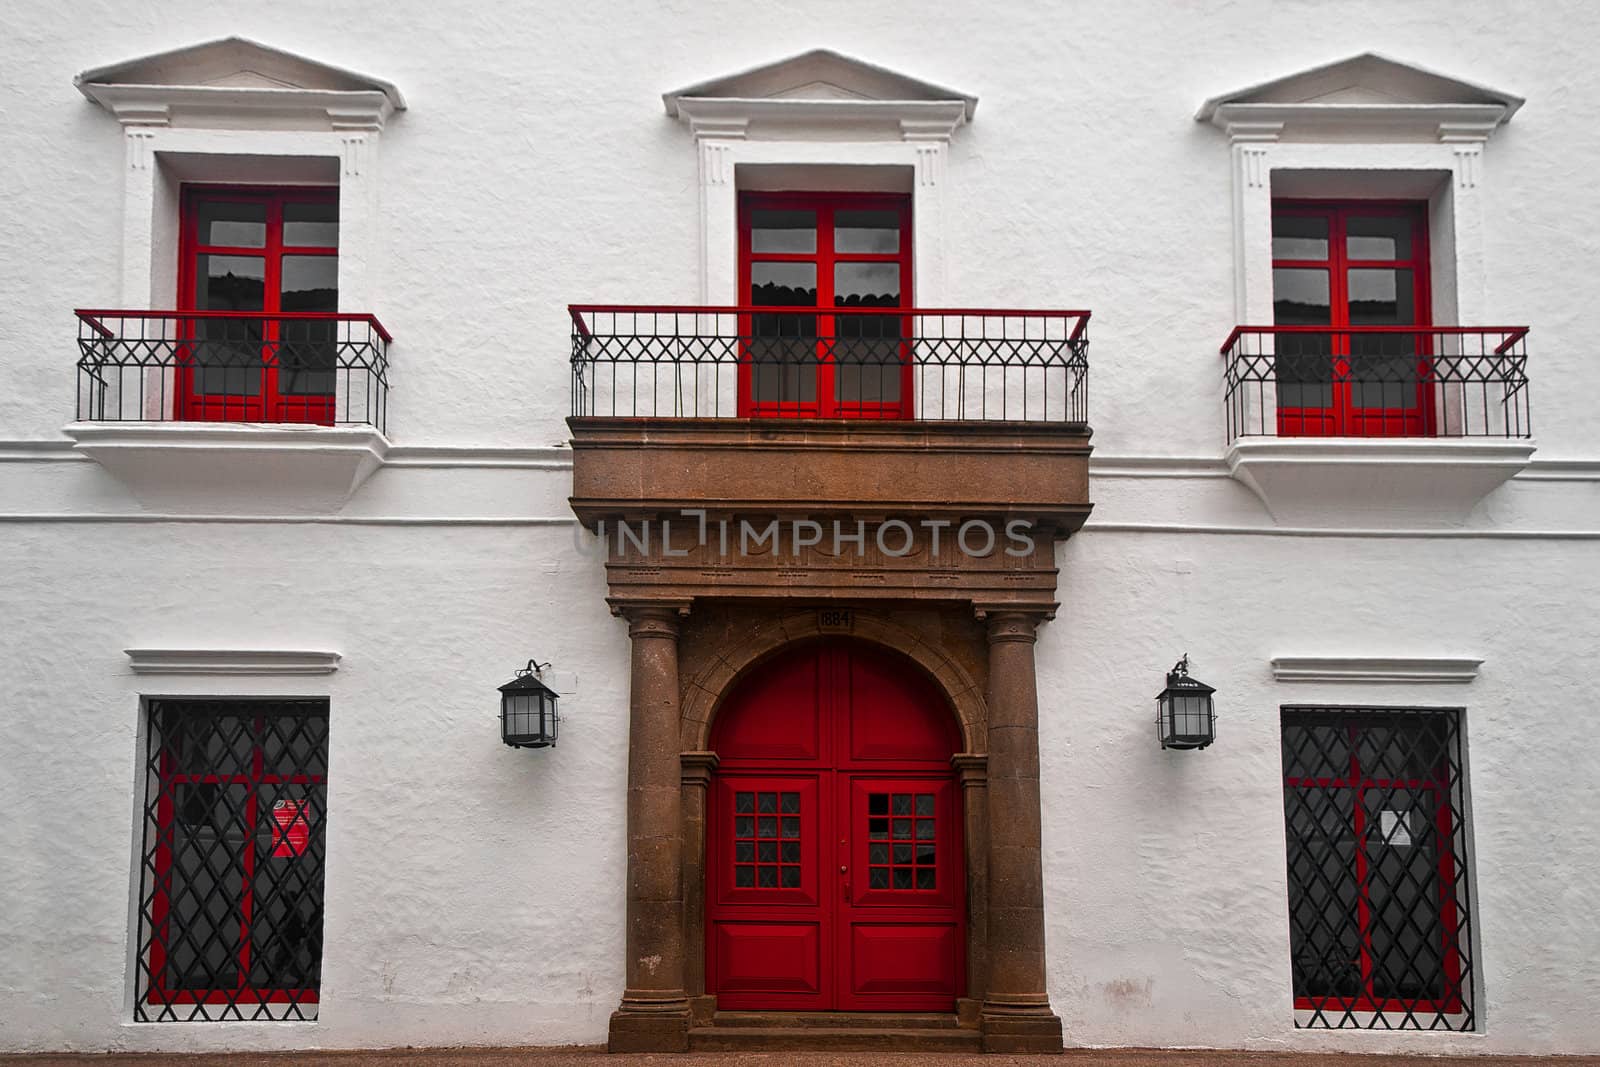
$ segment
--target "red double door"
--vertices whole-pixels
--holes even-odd
[[[719,1008],[815,1011],[950,1011],[965,988],[965,898],[961,796],[949,762],[961,742],[952,711],[934,685],[910,661],[853,642],[811,644],[768,664],[731,694],[718,716],[711,743],[721,759],[709,797],[707,852],[707,990],[717,995]]]

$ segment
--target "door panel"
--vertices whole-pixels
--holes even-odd
[[[950,1011],[965,988],[965,874],[960,791],[948,761],[960,745],[960,732],[942,694],[909,663],[847,642],[818,643],[774,661],[725,700],[710,742],[723,761],[709,791],[707,854],[707,988],[726,1009]]]

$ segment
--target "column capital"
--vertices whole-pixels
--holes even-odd
[[[629,621],[629,637],[676,638],[680,630],[680,617],[688,609],[671,604],[646,604],[622,603],[613,606],[613,612]]]
[[[987,625],[987,640],[991,645],[1004,642],[1018,642],[1035,643],[1037,639],[1037,627],[1044,619],[1041,613],[1017,611],[989,611],[981,614]]]
[[[714,751],[690,751],[681,753],[679,757],[682,783],[686,785],[706,785],[712,773],[719,765],[720,759]]]
[[[988,758],[986,754],[959,753],[952,756],[950,761],[963,785],[968,787],[985,785],[987,780],[987,770]]]

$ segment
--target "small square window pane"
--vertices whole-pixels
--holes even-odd
[[[1346,250],[1348,258],[1354,260],[1409,260],[1412,254],[1411,240],[1412,224],[1409,218],[1401,216],[1381,216],[1369,217],[1351,216],[1346,219]]]
[[[1272,221],[1272,254],[1275,259],[1326,260],[1329,255],[1329,219],[1325,216],[1275,215]]]
[[[235,202],[208,200],[198,204],[195,209],[200,244],[260,248],[265,246],[267,207],[261,202]]]
[[[791,866],[781,867],[782,875],[781,883],[783,887],[790,888],[795,888],[800,886],[801,882],[801,872],[799,867]]]
[[[899,251],[901,218],[900,213],[892,209],[842,210],[834,212],[834,246],[836,252],[862,254],[892,254]]]
[[[754,798],[754,794],[749,792],[739,792],[735,794],[735,812],[746,813],[753,811]]]
[[[795,841],[786,841],[782,843],[781,857],[783,862],[788,863],[800,863],[801,851],[799,842]]]
[[[932,816],[935,812],[935,796],[932,794],[918,794],[916,798],[916,814],[920,816]]]
[[[781,812],[785,814],[797,814],[800,810],[800,798],[798,793],[794,792],[786,792],[781,795]]]
[[[290,202],[283,206],[283,245],[296,247],[338,247],[338,205],[334,200],[310,202]]]
[[[775,887],[777,884],[777,867],[758,867],[758,887]]]
[[[893,798],[893,813],[896,815],[903,815],[910,814],[912,809],[912,796],[908,794],[896,794]]]
[[[911,889],[913,886],[913,872],[909,869],[895,869],[893,872],[893,887],[896,889]]]
[[[936,888],[936,871],[932,868],[921,868],[916,871],[916,888],[923,890],[931,890]]]
[[[884,889],[888,888],[888,868],[874,867],[869,869],[869,888],[878,889]]]
[[[750,212],[751,250],[756,253],[780,253],[799,254],[814,253],[817,248],[815,211],[800,209],[755,209]]]
[[[874,842],[869,844],[869,850],[868,855],[869,863],[876,864],[886,864],[889,860],[889,847],[887,844]]]
[[[735,821],[735,836],[742,837],[748,838],[754,835],[754,822],[753,818],[747,817],[738,817]]]
[[[800,835],[800,819],[797,817],[784,817],[782,820],[782,836],[785,838],[798,838]]]
[[[763,841],[759,843],[758,852],[758,858],[761,862],[768,863],[777,862],[778,856],[778,843],[774,841]]]
[[[935,844],[919,844],[916,849],[916,861],[918,865],[930,866],[936,864],[936,855],[937,849]]]
[[[872,815],[884,815],[888,814],[889,795],[885,794],[869,794],[868,801],[868,812]]]
[[[868,828],[869,838],[874,839],[884,839],[888,837],[889,829],[889,820],[886,818],[874,818],[868,820]]]
[[[923,840],[930,840],[935,838],[936,834],[936,824],[934,820],[930,819],[922,819],[917,820],[916,831],[916,838]]]
[[[737,866],[735,872],[735,885],[738,887],[753,887],[755,883],[754,880],[754,869],[749,866]]]
[[[910,819],[895,819],[893,822],[893,837],[897,839],[909,839],[912,835],[912,825],[914,820]]]
[[[758,799],[758,809],[760,813],[775,813],[777,809],[777,795],[774,793],[760,793]]]
[[[897,844],[893,845],[893,852],[894,862],[898,864],[908,864],[912,863],[913,851],[913,846],[909,844]]]
[[[778,820],[774,817],[761,817],[758,821],[758,836],[764,838],[774,838],[778,836]]]
[[[1325,325],[1331,322],[1331,304],[1328,271],[1319,269],[1279,268],[1273,271],[1274,311],[1275,323],[1279,325]]]
[[[744,863],[752,862],[754,859],[754,843],[747,841],[735,843],[735,857],[736,861]]]

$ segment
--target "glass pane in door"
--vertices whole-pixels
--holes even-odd
[[[260,318],[207,318],[196,320],[193,358],[197,366],[194,389],[196,393],[253,396],[261,394],[263,324]],[[258,312],[264,309],[266,259],[255,256],[201,254],[197,257],[195,305],[196,310]]]

